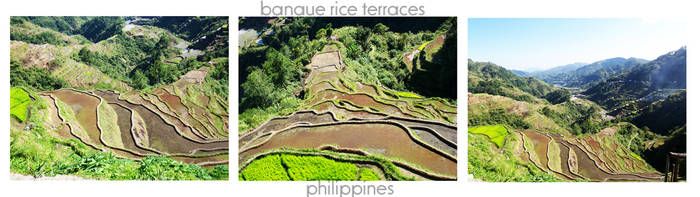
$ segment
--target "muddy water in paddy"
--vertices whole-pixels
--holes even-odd
[[[163,112],[163,116],[169,120],[171,124],[175,125],[179,130],[195,139],[204,140],[204,138],[198,137],[193,129],[185,125],[182,121],[193,120],[189,116],[184,117],[183,120]],[[108,102],[112,103],[116,102],[122,104],[127,103],[123,100],[118,99],[118,94],[108,91],[98,90],[94,92]],[[158,109],[156,106],[136,95],[124,95],[123,98],[134,98],[140,103],[149,106],[153,109]],[[198,122],[194,120],[190,122],[195,122],[196,124],[190,124],[195,128],[201,131],[204,131],[202,126]],[[132,93],[126,93],[129,94],[134,94]]]
[[[331,115],[327,113],[320,114],[316,114],[312,112],[299,112],[287,118],[270,120],[267,124],[263,125],[258,131],[261,133],[265,133],[282,129],[291,125],[295,123],[307,122],[313,124],[321,123],[330,122],[334,121]]]
[[[169,106],[176,111],[176,113],[184,116],[185,115],[188,113],[188,109],[181,103],[180,98],[174,95],[166,93],[158,94],[158,96]]]
[[[175,110],[175,113],[182,117],[186,121],[202,132],[206,132],[211,130],[206,129],[203,124],[195,120],[195,118],[189,111],[187,107],[183,105],[179,97],[168,93],[164,91],[158,91],[157,96],[165,102],[171,109]],[[184,130],[191,132],[190,128],[186,127],[183,123],[178,123],[181,125],[176,125],[181,131]]]
[[[429,131],[425,129],[421,128],[411,128],[412,131],[416,133],[416,135],[420,137],[420,139],[431,145],[456,157],[457,153],[456,149],[434,135]]]
[[[123,105],[133,110],[142,117],[146,125],[147,133],[150,146],[151,147],[164,152],[176,154],[190,154],[191,151],[197,149],[211,149],[228,148],[228,142],[205,143],[205,144],[193,142],[184,138],[177,133],[174,126],[168,124],[157,114],[143,106],[134,104],[118,99],[118,95],[107,91],[100,91],[99,94],[104,95],[104,98],[110,102],[115,102]]]
[[[350,118],[374,119],[380,119],[386,116],[375,114],[374,114],[364,111],[354,111],[348,110],[341,108],[336,107],[332,102],[324,102],[324,103],[316,106],[314,110],[320,111],[318,112],[330,111],[339,116]]]
[[[570,167],[568,163],[569,155],[569,148],[563,144],[563,139],[560,135],[556,134],[549,134],[552,138],[560,148],[560,161],[562,169],[562,173],[569,176],[570,177],[577,178],[581,178],[571,172]]]
[[[316,95],[316,99],[311,103],[317,103],[323,100],[338,99],[343,99],[348,100],[354,104],[363,107],[370,107],[381,110],[386,113],[394,114],[404,116],[400,109],[394,106],[384,104],[376,101],[371,97],[367,95],[363,94],[349,94],[336,91],[332,90],[325,90],[320,92]]]
[[[77,120],[80,125],[88,134],[89,139],[92,144],[97,144],[102,145],[100,138],[100,132],[97,126],[97,106],[99,103],[99,99],[89,95],[81,93],[66,89],[59,89],[50,93],[55,96],[61,101],[65,103],[70,106],[74,113]]]
[[[564,141],[575,153],[577,157],[579,168],[579,174],[582,174],[583,176],[595,181],[604,181],[608,178],[613,180],[620,179],[632,179],[636,180],[641,178],[631,175],[611,175],[606,173],[597,167],[593,160],[590,159],[582,149],[566,141]]]
[[[135,141],[131,133],[132,122],[131,121],[131,112],[127,109],[122,106],[115,104],[108,104],[113,108],[117,114],[117,122],[120,128],[121,138],[125,148],[132,151],[136,152],[140,154],[153,154],[153,152],[143,149],[137,146]]]
[[[386,120],[389,120],[397,122],[398,122],[404,125],[412,127],[413,126],[418,126],[427,127],[432,129],[439,133],[442,136],[448,140],[454,142],[456,145],[457,141],[457,133],[456,128],[443,125],[443,124],[427,122],[417,121],[413,121],[411,120],[398,118],[394,117],[391,117]]]
[[[249,150],[245,152],[240,153],[239,159],[246,159],[250,156],[263,151],[283,147],[288,147],[301,149],[308,148],[316,148],[322,145],[329,144],[334,144],[344,148],[353,148],[366,150],[375,154],[380,154],[390,158],[400,158],[405,161],[415,164],[432,171],[452,176],[456,176],[457,167],[455,162],[444,157],[414,142],[404,130],[397,126],[391,124],[381,123],[372,123],[356,124],[344,123],[335,125],[323,126],[319,126],[311,128],[297,128],[283,132],[275,136],[261,146]]]
[[[531,153],[535,153],[535,154],[538,159],[540,163],[539,165],[546,169],[547,169],[548,163],[547,150],[548,152],[548,144],[550,139],[546,136],[537,132],[528,130],[521,131],[523,132],[533,145],[534,147],[534,151],[530,149]]]
[[[287,118],[274,119],[261,126],[257,130],[255,134],[250,134],[245,136],[239,140],[239,148],[246,144],[250,140],[254,137],[258,135],[271,132],[280,130],[290,126],[296,123],[307,122],[313,124],[321,123],[330,122],[334,121],[331,115],[327,113],[319,114],[315,114],[312,112],[299,112],[294,114]]]

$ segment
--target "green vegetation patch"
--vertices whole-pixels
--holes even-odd
[[[358,177],[358,167],[351,163],[339,162],[320,156],[299,156],[291,154],[271,154],[258,159],[252,162],[245,168],[241,172],[243,180],[262,181],[282,181],[295,180],[299,181],[322,180],[356,180]],[[370,169],[366,169],[370,171],[360,170],[360,179],[371,180],[379,180],[378,176]]]
[[[508,135],[508,131],[504,126],[500,125],[489,125],[491,126],[486,126],[472,127],[468,129],[468,132],[476,134],[481,134],[485,135],[494,143],[500,148],[502,147],[505,141],[506,136]]]
[[[287,174],[286,169],[282,165],[281,157],[278,153],[273,155],[269,155],[254,161],[245,168],[241,173],[244,179],[247,180],[275,181],[286,181],[291,180]]]
[[[18,88],[11,88],[10,97],[10,114],[21,122],[25,122],[27,115],[27,111],[28,107],[31,102],[31,99],[28,94],[24,89]]]
[[[475,178],[486,181],[493,182],[557,182],[561,180],[552,175],[540,170],[533,164],[519,160],[512,150],[515,150],[516,143],[506,143],[502,153],[494,151],[491,143],[486,136],[469,133],[468,135],[469,141],[468,146],[468,165],[469,173],[474,175]],[[515,135],[508,135],[505,140],[513,141],[517,140]]]
[[[381,180],[379,177],[372,169],[368,168],[360,168],[360,172],[359,170],[360,175],[359,180],[362,181],[377,181]]]
[[[338,162],[321,156],[306,156],[286,155],[282,155],[282,159],[283,163],[287,168],[290,177],[294,180],[304,181],[323,180],[356,180],[358,169],[354,164],[342,162]]]

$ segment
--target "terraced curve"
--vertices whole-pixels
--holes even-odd
[[[284,154],[321,156],[332,160],[351,163],[360,167],[372,166],[382,179],[395,180],[411,179],[422,180],[455,180],[457,168],[457,129],[454,121],[456,117],[456,107],[442,99],[437,98],[405,97],[399,92],[377,85],[363,83],[347,74],[347,66],[343,63],[341,51],[328,50],[314,55],[310,64],[305,66],[311,71],[302,82],[305,89],[305,98],[299,111],[286,116],[272,118],[253,129],[239,134],[239,172],[243,172],[252,163],[268,155]],[[388,162],[388,168],[386,162],[377,162],[374,158]]]
[[[543,133],[531,130],[518,130],[513,133],[519,140],[518,144],[525,150],[524,154],[521,158],[536,165],[541,170],[552,174],[564,180],[575,180],[579,179],[593,181],[661,181],[662,176],[652,168],[640,160],[627,156],[627,153],[623,154],[615,154],[614,159],[604,159],[600,157],[608,156],[612,153],[620,151],[624,152],[625,149],[614,147],[616,145],[610,141],[610,136],[600,133],[579,138],[575,137],[565,137],[558,134],[550,133]],[[613,164],[617,161],[621,161],[626,165],[619,165]],[[600,144],[606,144],[607,147],[601,148]]]
[[[89,146],[98,150],[114,152],[118,157],[136,160],[149,156],[164,155],[183,162],[204,166],[213,165],[228,165],[228,123],[226,103],[217,97],[204,95],[197,95],[206,99],[193,98],[189,95],[181,93],[201,88],[199,83],[181,82],[182,89],[173,87],[162,87],[151,91],[151,93],[133,92],[122,93],[112,90],[100,90],[84,91],[72,89],[61,89],[53,91],[39,93],[43,99],[49,103],[48,111],[50,123],[57,137],[78,139]],[[215,103],[218,108],[210,107]]]

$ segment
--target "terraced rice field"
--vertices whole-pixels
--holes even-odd
[[[508,131],[504,126],[500,125],[494,125],[490,126],[484,126],[469,128],[469,132],[471,133],[480,134],[486,135],[490,140],[491,141],[496,144],[499,148],[502,147],[505,142],[505,138],[508,134]]]
[[[635,159],[631,156],[612,159],[603,159],[608,154],[624,150],[615,148],[611,149],[600,146],[613,137],[603,134],[599,134],[582,137],[565,137],[558,134],[550,133],[543,133],[532,130],[517,130],[514,134],[519,137],[518,149],[523,150],[524,156],[519,159],[535,164],[541,170],[554,175],[561,179],[570,181],[577,180],[600,181],[661,181],[662,175],[642,161]],[[612,162],[624,162],[627,165],[617,165]]]
[[[221,116],[227,117],[227,107],[215,112],[201,108],[218,101],[205,95],[199,99],[185,99],[185,95],[177,93],[176,88],[156,88],[151,93],[133,92],[122,93],[111,90],[101,90],[83,91],[71,89],[61,89],[49,92],[39,92],[40,98],[45,100],[51,105],[43,113],[47,114],[52,133],[61,138],[75,138],[96,149],[113,152],[119,157],[137,160],[151,155],[165,155],[180,161],[204,166],[228,164],[228,119]],[[179,81],[186,88],[198,88],[199,84]],[[194,122],[199,125],[190,124]]]
[[[376,85],[365,84],[344,74],[346,69],[339,51],[329,50],[315,55],[308,66],[310,73],[303,81],[307,95],[300,110],[287,116],[272,118],[254,128],[239,135],[239,158],[241,180],[369,180],[377,179],[398,180],[456,180],[457,131],[455,123],[456,107],[439,98],[410,98],[396,97],[395,91]],[[328,165],[330,169],[338,168],[337,172],[347,172],[348,174],[330,174],[318,177],[299,176],[278,166],[282,162],[290,162],[283,158],[293,158],[299,160],[295,168],[302,172],[319,170],[313,166],[320,165]],[[430,106],[417,111],[415,105]]]

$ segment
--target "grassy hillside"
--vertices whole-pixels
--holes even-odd
[[[521,77],[514,74],[510,71],[504,68],[489,62],[477,62],[470,60],[468,61],[469,71],[469,91],[473,93],[488,93],[494,95],[499,95],[508,97],[520,101],[535,103],[538,103],[547,102],[541,99],[547,98],[547,95],[557,89],[533,77]]]
[[[219,180],[228,178],[228,17],[207,17],[208,28],[200,29],[190,26],[198,17],[182,21],[178,25],[215,38],[207,43],[154,26],[134,24],[147,19],[140,17],[11,17],[10,65],[11,105],[11,172],[38,177],[71,174],[92,179],[121,180]],[[195,43],[206,45],[194,48]]]

